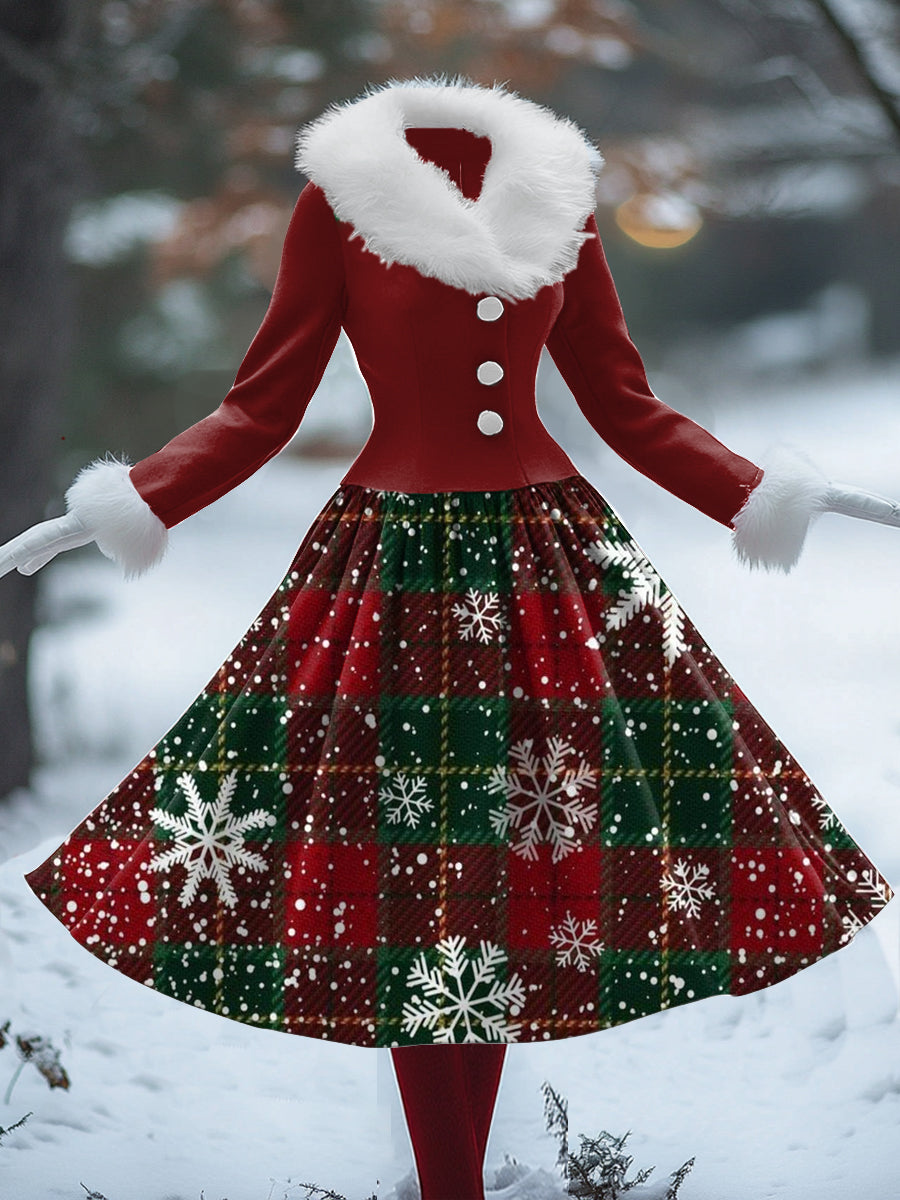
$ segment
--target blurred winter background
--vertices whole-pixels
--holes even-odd
[[[219,404],[264,313],[290,211],[304,180],[291,167],[295,128],[371,82],[441,71],[498,81],[577,120],[606,154],[596,212],[627,316],[657,393],[752,459],[780,440],[803,447],[830,476],[900,497],[900,114],[900,16],[891,0],[454,0],[93,0],[0,0],[0,542],[62,508],[61,496],[78,467],[107,449],[139,459]],[[92,547],[61,557],[30,581],[14,574],[0,581],[0,1021],[9,1023],[0,1066],[0,1199],[37,1200],[97,1193],[118,1200],[297,1200],[307,1179],[356,1199],[388,1195],[412,1164],[387,1054],[245,1028],[140,989],[82,951],[36,901],[22,879],[176,721],[273,592],[303,533],[367,437],[371,407],[348,346],[342,341],[292,445],[254,478],[177,529],[168,558],[150,577],[128,585]],[[636,1167],[656,1164],[650,1183],[632,1194],[661,1196],[667,1173],[695,1155],[681,1200],[895,1200],[900,1194],[900,919],[893,903],[843,951],[771,990],[690,1005],[586,1038],[509,1050],[488,1156],[488,1179],[509,1154],[532,1171],[497,1196],[553,1196],[556,1143],[544,1126],[540,1085],[545,1078],[570,1101],[571,1135],[630,1131]],[[788,577],[751,574],[732,559],[726,531],[638,476],[598,441],[547,359],[538,378],[544,422],[620,513],[711,645],[895,888],[900,888],[900,531],[828,515],[813,528],[802,564]],[[16,1051],[15,1034],[49,1037],[72,1084],[55,1088]]]

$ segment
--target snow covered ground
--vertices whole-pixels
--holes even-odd
[[[85,1197],[81,1182],[112,1200],[290,1200],[304,1195],[297,1181],[314,1181],[356,1200],[387,1197],[413,1164],[387,1053],[246,1028],[170,1000],[123,978],[80,948],[32,895],[21,876],[45,858],[174,722],[236,643],[278,583],[303,533],[338,482],[345,467],[276,459],[240,488],[174,531],[169,557],[151,576],[129,584],[91,547],[46,567],[41,580],[49,619],[35,639],[33,692],[45,762],[30,789],[0,810],[0,1021],[50,1036],[60,1046],[73,1086],[51,1092],[33,1069],[24,1070],[7,1105],[0,1100],[0,1127],[31,1111],[30,1121],[0,1142],[0,1200]],[[569,1101],[570,1135],[633,1131],[628,1143],[636,1168],[656,1164],[650,1183],[631,1195],[658,1198],[671,1171],[696,1156],[679,1200],[897,1200],[900,1195],[900,905],[892,903],[847,948],[773,988],[744,997],[716,997],[583,1038],[509,1048],[487,1159],[488,1181],[508,1153],[535,1171],[496,1199],[562,1197],[554,1166],[558,1144],[544,1127],[541,1081],[547,1080]],[[725,530],[655,487],[610,453],[586,424],[564,443],[580,469],[607,496],[703,634],[878,866],[900,891],[900,530],[828,515],[813,529],[801,564],[789,577],[750,573],[733,559]],[[803,447],[830,476],[900,497],[900,365],[758,393],[717,418],[716,436],[757,462],[771,443],[784,439]],[[18,1061],[10,1047],[0,1052],[0,1097]]]

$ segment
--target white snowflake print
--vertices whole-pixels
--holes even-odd
[[[404,772],[397,772],[392,784],[380,791],[380,799],[387,804],[388,821],[395,824],[401,821],[412,827],[416,827],[423,813],[431,810],[434,802],[426,795],[427,781],[423,776],[408,777]]]
[[[262,807],[238,818],[231,810],[231,801],[236,787],[237,771],[233,770],[221,780],[215,801],[203,802],[193,776],[187,773],[180,775],[176,781],[188,800],[187,811],[180,817],[157,807],[149,812],[156,823],[175,835],[175,844],[150,859],[149,866],[153,871],[166,871],[176,864],[182,864],[187,869],[187,879],[178,898],[182,906],[187,907],[194,899],[201,879],[213,879],[223,903],[233,909],[237,904],[237,895],[231,880],[230,870],[235,866],[261,871],[267,867],[265,858],[244,848],[243,838],[247,831],[273,824],[275,818]]]
[[[878,878],[878,874],[874,868],[867,868],[862,871],[862,880],[857,887],[857,894],[862,897],[867,897],[873,902],[874,909],[879,910],[887,904],[889,897],[889,888],[886,881]],[[850,941],[863,927],[865,923],[856,912],[851,911],[842,915],[842,922],[844,929],[840,939],[840,944],[844,944]]]
[[[553,735],[547,742],[548,752],[542,759],[533,753],[533,739],[523,739],[511,747],[510,754],[516,765],[511,771],[499,765],[492,769],[487,786],[489,792],[505,791],[507,803],[504,808],[489,811],[489,820],[495,831],[503,837],[512,827],[521,835],[511,848],[526,859],[537,859],[537,843],[544,841],[553,844],[552,862],[556,862],[574,850],[579,843],[576,833],[577,826],[586,834],[597,819],[597,806],[580,795],[581,790],[596,787],[595,772],[584,760],[578,760],[575,767],[566,767],[563,760],[574,750],[565,739]]]
[[[854,910],[842,915],[842,924],[844,928],[839,940],[840,945],[846,944],[854,938],[859,931],[863,928],[865,923]]]
[[[600,954],[604,946],[603,942],[596,937],[597,923],[591,918],[578,921],[568,912],[560,925],[550,931],[550,942],[558,948],[556,959],[557,966],[565,966],[574,965],[578,971],[583,972],[589,968],[592,957]]]
[[[469,640],[474,634],[482,644],[490,642],[503,625],[503,615],[500,609],[499,597],[497,593],[482,593],[471,587],[466,593],[465,602],[453,604],[452,612],[460,621],[460,635],[463,640]]]
[[[701,901],[713,898],[715,891],[713,885],[706,881],[710,870],[707,864],[689,864],[679,858],[675,863],[670,874],[664,874],[661,879],[662,887],[667,890],[671,906],[674,911],[683,911],[691,918],[699,917]]]
[[[837,827],[837,815],[829,806],[823,797],[817,794],[812,797],[812,803],[814,807],[819,815],[819,827],[822,832],[833,829]]]
[[[496,978],[497,968],[507,961],[503,948],[481,939],[476,957],[467,957],[464,950],[465,937],[457,935],[440,940],[435,947],[443,960],[440,965],[430,970],[423,951],[408,972],[407,988],[421,987],[423,995],[413,995],[403,1006],[402,1028],[412,1036],[422,1028],[433,1030],[435,1043],[467,1042],[513,1042],[519,1034],[519,1024],[507,1018],[516,1015],[525,1000],[525,988],[517,973],[505,982]]]
[[[654,608],[661,612],[663,624],[663,653],[666,666],[671,668],[679,657],[688,649],[684,634],[684,612],[635,542],[597,541],[590,545],[585,552],[590,559],[604,567],[613,565],[622,566],[631,585],[628,591],[620,590],[620,598],[610,609],[607,615],[607,630],[621,630],[641,609]]]

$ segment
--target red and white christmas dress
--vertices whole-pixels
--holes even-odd
[[[281,449],[296,431],[343,327],[371,392],[375,423],[368,441],[307,532],[278,589],[200,696],[132,771],[26,879],[39,898],[89,952],[146,986],[241,1023],[364,1046],[537,1041],[578,1036],[711,995],[747,993],[774,984],[844,946],[891,899],[892,889],[716,657],[622,521],[542,425],[535,406],[535,373],[545,344],[590,424],[628,463],[729,529],[745,561],[790,568],[821,498],[822,478],[798,455],[757,466],[654,397],[626,328],[592,214],[599,153],[576,125],[502,88],[420,80],[387,85],[329,111],[301,131],[297,163],[310,179],[296,203],[270,308],[218,410],[133,467],[105,460],[82,471],[68,496],[104,551],[138,573],[163,553],[167,530],[237,485]]]

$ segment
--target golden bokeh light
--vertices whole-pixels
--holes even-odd
[[[673,193],[637,193],[616,208],[615,213],[616,222],[626,235],[639,244],[653,249],[671,249],[683,245],[692,239],[701,229],[703,222],[700,212],[693,203],[681,196]]]

